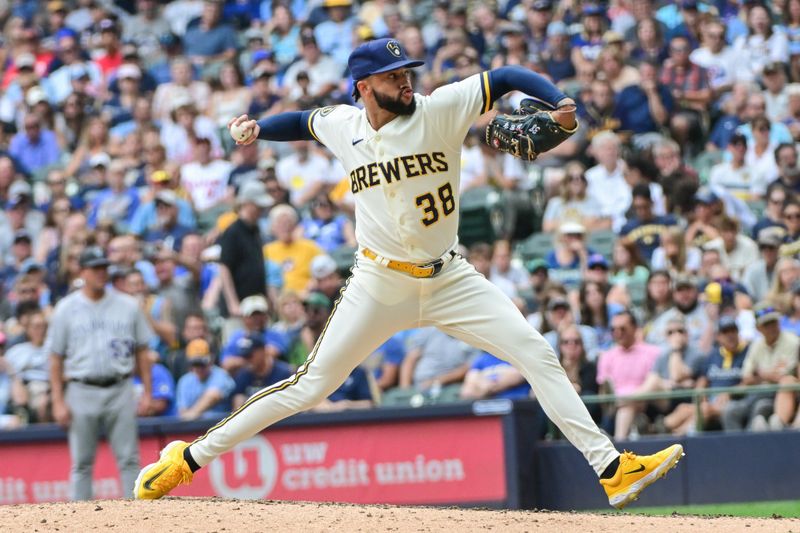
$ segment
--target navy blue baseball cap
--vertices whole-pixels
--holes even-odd
[[[425,61],[417,60],[410,60],[397,40],[389,38],[384,38],[365,42],[357,47],[349,56],[348,65],[353,80],[358,81],[372,75],[402,68],[410,68],[422,66]]]

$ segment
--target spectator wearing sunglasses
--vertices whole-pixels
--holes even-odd
[[[638,326],[634,315],[628,310],[623,310],[611,319],[611,330],[615,345],[600,355],[597,365],[597,381],[604,391],[613,393],[618,397],[613,425],[613,435],[616,440],[628,439],[637,414],[643,413],[646,406],[644,402],[627,400],[623,397],[636,393],[644,383],[660,353],[660,347],[639,341]],[[606,425],[610,426],[610,419]]]
[[[780,324],[781,315],[771,304],[760,304],[754,308],[757,327],[762,336],[753,342],[743,363],[742,384],[747,385],[772,384],[784,383],[787,377],[792,377],[796,374],[800,349],[800,338],[791,332],[782,330]],[[743,429],[745,423],[749,422],[750,429],[758,431],[783,429],[791,421],[795,407],[795,398],[793,393],[780,393],[776,394],[752,394],[727,408],[723,417],[725,430]]]

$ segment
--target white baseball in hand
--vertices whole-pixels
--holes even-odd
[[[249,138],[252,132],[251,128],[247,126],[247,122],[240,124],[235,124],[235,123],[231,126],[230,131],[232,138],[237,141],[242,142]]]

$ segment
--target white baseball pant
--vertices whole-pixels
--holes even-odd
[[[530,326],[512,302],[462,257],[448,258],[441,272],[433,278],[416,278],[384,267],[359,254],[357,263],[312,353],[293,377],[263,389],[251,397],[244,405],[191,444],[190,453],[199,466],[204,466],[220,455],[274,423],[295,413],[312,408],[338,388],[354,368],[391,336],[400,330],[426,326],[435,326],[450,335],[512,363],[530,383],[545,412],[572,444],[580,451],[599,475],[619,454],[607,436],[599,430],[567,377],[552,348],[542,336]]]

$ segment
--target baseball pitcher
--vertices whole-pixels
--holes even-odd
[[[567,378],[551,346],[526,321],[509,299],[454,251],[457,241],[461,145],[471,125],[503,95],[516,89],[531,96],[515,114],[494,117],[486,132],[486,143],[529,161],[576,132],[575,104],[543,77],[519,67],[500,67],[445,86],[424,97],[411,91],[410,69],[424,64],[408,58],[396,39],[380,39],[361,44],[349,57],[355,100],[363,102],[364,109],[346,105],[279,114],[257,122],[242,115],[228,125],[239,145],[261,139],[279,141],[314,139],[328,147],[346,169],[355,201],[356,235],[359,246],[355,265],[315,348],[293,377],[257,392],[238,409],[192,443],[172,442],[162,451],[159,461],[141,470],[135,486],[135,498],[158,499],[179,484],[191,482],[193,473],[236,445],[279,420],[318,404],[339,386],[357,365],[394,333],[402,329],[432,326],[514,364],[530,383],[544,410],[596,471],[612,505],[620,508],[637,497],[641,490],[674,467],[684,452],[677,444],[649,457],[619,452],[595,424]]]

